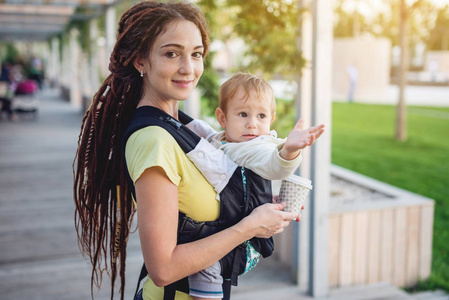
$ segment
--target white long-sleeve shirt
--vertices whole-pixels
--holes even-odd
[[[227,142],[222,142],[224,139],[224,132],[220,132],[214,135],[209,135],[208,141],[217,148],[222,150],[228,157],[239,165],[249,169],[265,179],[272,180],[280,180],[292,175],[299,166],[302,160],[302,154],[298,155],[294,160],[286,160],[281,157],[279,153],[280,149],[284,146],[286,139],[281,139],[276,137],[277,133],[273,130],[269,135],[260,136],[249,141],[237,143]]]
[[[272,180],[277,180],[285,178],[292,174],[299,166],[302,160],[302,154],[292,160],[285,160],[278,153],[283,146],[286,139],[277,138],[277,134],[274,130],[270,132],[270,135],[260,136],[248,142],[234,143],[223,143],[224,139],[224,132],[217,132],[205,121],[195,119],[186,126],[201,137],[207,140],[216,148],[223,151],[229,159],[239,165],[249,169],[265,179]],[[218,152],[208,149],[207,154],[210,166],[221,164],[225,161]],[[187,155],[196,161],[205,160],[197,158],[199,149],[204,147],[198,147],[198,149]],[[228,167],[227,176],[231,175],[236,165],[227,162]],[[214,159],[218,163],[211,163]],[[200,144],[205,144],[203,140]]]

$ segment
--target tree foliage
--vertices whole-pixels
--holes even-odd
[[[292,78],[294,74],[298,74],[305,63],[297,48],[298,28],[298,16],[300,12],[296,0],[249,0],[245,1],[237,0],[226,0],[227,9],[233,12],[230,16],[232,27],[231,33],[243,39],[247,48],[244,54],[245,58],[240,67],[252,72],[268,74],[282,74],[283,76]]]
[[[213,114],[218,104],[219,78],[211,63],[215,53],[211,51],[206,59],[204,72],[199,82],[198,81],[198,86],[202,93],[202,97],[206,103],[205,107],[207,110],[206,114]],[[217,4],[215,0],[201,0],[196,3],[200,8],[202,12],[207,20],[210,28],[210,37],[212,41],[217,35],[217,19],[218,9]]]
[[[334,36],[341,37],[356,36],[360,34],[368,34],[379,37],[385,37],[391,40],[392,45],[399,45],[400,4],[400,1],[381,0],[373,4],[369,7],[370,12],[369,15],[365,15],[356,8],[351,11],[345,10],[344,5],[348,0],[339,0],[335,8],[335,13]],[[440,31],[448,27],[447,23],[441,22],[440,30],[433,30],[436,15],[438,11],[434,4],[428,0],[417,0],[413,1],[408,1],[408,20],[410,43],[411,46],[423,41],[428,41],[431,34],[435,32],[434,39],[439,41],[442,36]],[[441,21],[445,18],[442,15]]]
[[[439,9],[435,23],[435,25],[428,36],[427,40],[428,50],[449,50],[449,4],[443,8]]]

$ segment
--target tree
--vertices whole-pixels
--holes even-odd
[[[249,71],[260,73],[264,73],[270,76],[274,74],[281,74],[284,78],[293,79],[295,74],[299,74],[304,64],[304,60],[298,51],[296,39],[299,34],[298,31],[297,19],[300,12],[296,1],[288,0],[250,0],[246,1],[234,0],[227,0],[227,7],[234,12],[230,18],[233,25],[232,31],[237,35],[243,39],[247,47],[245,54],[246,62],[241,66]]]
[[[358,12],[358,7],[356,6],[351,10],[346,10],[344,4],[348,2],[345,0],[339,0],[335,2],[334,12],[335,16],[334,29],[334,37],[352,37],[360,35],[362,33],[367,32],[372,33],[373,29],[372,25],[369,19],[362,14]]]
[[[407,74],[409,66],[409,17],[425,0],[418,0],[408,7],[405,0],[400,0],[401,5],[400,8],[399,44],[400,42],[401,54],[399,76],[399,96],[396,115],[396,125],[395,138],[399,141],[404,141],[407,139],[406,122],[406,114],[405,91],[405,87],[407,83]]]
[[[448,32],[449,24],[449,5],[445,6],[445,7],[438,10],[436,19],[435,24],[428,36],[427,43],[427,49],[432,50],[449,50],[449,30]]]
[[[202,76],[197,86],[202,90],[202,97],[204,100],[204,109],[206,109],[206,114],[214,114],[216,107],[218,107],[218,99],[219,83],[218,76],[212,66],[211,62],[215,53],[211,50],[210,53],[205,64],[205,68]],[[217,14],[218,8],[217,4],[215,0],[201,0],[196,3],[200,8],[208,22],[210,29],[210,37],[212,41],[217,35],[218,26],[217,21]]]

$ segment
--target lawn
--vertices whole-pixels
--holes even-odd
[[[332,163],[410,191],[434,199],[435,203],[432,273],[428,281],[419,283],[417,289],[434,289],[438,288],[449,291],[449,108],[415,107],[408,107],[407,114],[407,125],[408,139],[404,142],[394,141],[396,106],[359,104],[355,103],[333,103],[332,110]]]

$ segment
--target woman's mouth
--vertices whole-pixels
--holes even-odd
[[[173,83],[178,86],[182,88],[186,88],[190,86],[193,82],[193,80],[189,81],[177,80],[172,80]]]

